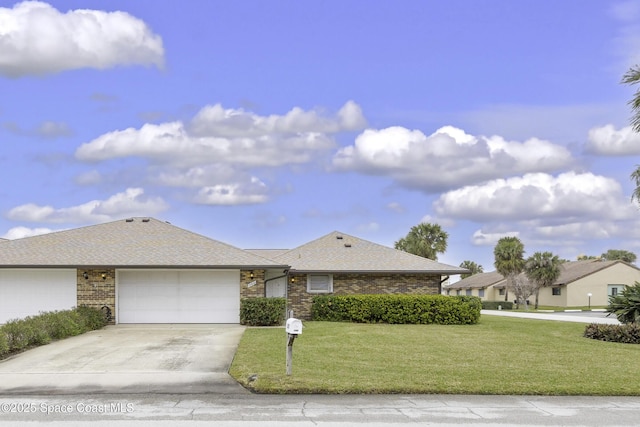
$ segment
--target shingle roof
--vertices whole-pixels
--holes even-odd
[[[560,274],[558,278],[554,283],[555,286],[567,285],[580,279],[619,263],[625,264],[632,268],[638,269],[637,267],[619,260],[608,261],[596,260],[581,260],[562,263],[560,267]],[[491,272],[489,273],[483,273],[474,275],[453,284],[448,287],[448,289],[465,288],[473,288],[484,287],[493,285],[497,288],[505,287],[504,277],[497,272]],[[486,286],[478,286],[483,283]]]
[[[469,289],[485,288],[492,285],[504,280],[503,276],[497,272],[490,272],[488,273],[483,273],[475,274],[459,281],[448,286],[447,285],[447,289],[464,289],[471,288]]]
[[[253,254],[269,259],[273,259],[277,256],[289,251],[289,249],[246,249],[244,250]]]
[[[298,247],[273,257],[274,261],[290,265],[292,271],[307,272],[365,272],[412,273],[461,274],[469,271],[465,269],[445,264],[384,246],[336,231]]]
[[[287,266],[245,251],[229,245],[152,218],[131,218],[112,222],[8,241],[0,244],[0,265],[5,267],[62,266],[73,267],[77,266],[150,267],[207,267],[211,268],[266,267],[287,267]]]

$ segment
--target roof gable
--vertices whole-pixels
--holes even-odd
[[[232,246],[186,230],[153,218],[131,218],[127,219],[3,242],[0,246],[0,266],[91,266],[170,267],[278,267],[283,265],[273,261]]]
[[[464,268],[456,267],[441,263],[422,257],[381,245],[336,231],[273,257],[275,261],[290,265],[292,271],[315,272],[374,272],[460,274],[467,272]]]

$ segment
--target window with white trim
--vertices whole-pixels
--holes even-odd
[[[478,290],[478,296],[482,298],[483,297],[485,296],[485,290],[486,289],[482,288]]]
[[[472,295],[472,291],[471,289],[467,289],[465,293],[467,296],[471,296]]]
[[[307,277],[307,292],[312,293],[329,293],[333,292],[333,276],[330,274],[309,274]]]

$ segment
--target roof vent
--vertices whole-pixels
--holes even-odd
[[[128,222],[132,222],[135,220],[132,218],[128,218],[124,221]]]
[[[351,243],[346,243],[343,245],[347,248],[350,248],[352,246]]]
[[[143,217],[142,222],[150,222],[150,218],[144,218]]]
[[[338,235],[337,234],[336,239],[341,240],[343,239],[343,236],[342,235]]]

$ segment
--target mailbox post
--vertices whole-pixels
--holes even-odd
[[[296,337],[302,333],[302,321],[295,318],[291,317],[287,319],[285,328],[287,335],[287,341],[286,364],[286,375],[291,375],[292,373],[293,343]],[[292,316],[292,313],[289,315]]]

